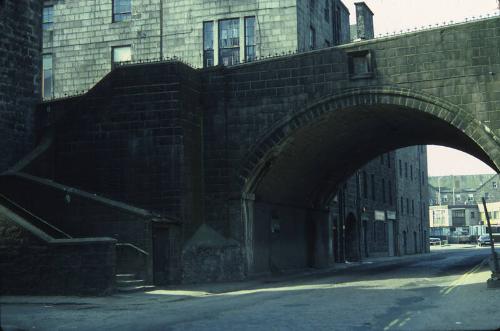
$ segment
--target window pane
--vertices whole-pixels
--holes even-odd
[[[256,45],[255,38],[255,17],[249,17],[245,18],[245,57],[246,61],[251,61],[255,59],[255,43]]]
[[[228,48],[224,49],[220,49],[220,58],[221,59],[220,63],[226,66],[234,65],[239,63],[239,48]]]
[[[125,46],[121,47],[117,47],[113,48],[113,61],[114,63],[131,61],[131,47],[129,46]]]
[[[231,19],[227,20],[223,20],[219,21],[219,63],[225,65],[231,65],[239,63],[239,19]]]
[[[212,50],[213,48],[213,22],[204,22],[203,25],[203,38],[204,50]]]
[[[129,19],[131,16],[131,0],[114,0],[113,3],[113,21],[121,21]]]
[[[310,27],[309,34],[309,48],[311,49],[315,49],[316,45],[316,36],[315,29],[312,27]]]
[[[49,55],[43,55],[43,70],[53,69],[52,68],[52,55],[48,54]]]
[[[52,29],[53,25],[53,6],[47,6],[43,8],[43,21],[42,19],[43,25],[43,29],[46,30]]]

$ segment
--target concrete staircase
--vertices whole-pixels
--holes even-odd
[[[116,292],[127,293],[141,291],[152,290],[155,286],[153,285],[146,285],[145,280],[141,279],[137,279],[135,274],[116,274]]]

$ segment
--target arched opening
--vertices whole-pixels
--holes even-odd
[[[302,263],[285,263],[281,265],[283,269],[302,266],[319,267],[349,259],[356,260],[373,252],[377,254],[379,248],[370,246],[368,239],[374,241],[391,255],[416,253],[424,249],[424,244],[419,242],[426,239],[425,228],[420,225],[410,229],[400,227],[397,220],[385,217],[369,219],[363,217],[365,206],[358,204],[349,209],[346,203],[349,199],[360,202],[364,185],[377,180],[356,170],[379,155],[407,146],[435,144],[456,148],[474,156],[496,169],[500,160],[495,159],[500,141],[488,128],[469,114],[454,105],[427,95],[404,89],[382,88],[352,90],[325,99],[275,125],[259,142],[248,156],[240,174],[244,181],[243,198],[243,210],[248,210],[250,199],[253,213],[244,213],[243,218],[248,233],[252,234],[250,239],[246,241],[247,261],[250,272],[265,272],[270,270],[255,262],[257,252],[268,254],[270,247],[278,242],[281,247],[289,247],[289,256]],[[281,234],[263,245],[259,238],[268,238],[261,223],[268,222],[270,208],[280,219]],[[422,206],[406,198],[394,197],[405,211],[417,214]],[[332,216],[331,203],[338,205],[338,212]],[[355,178],[354,183],[346,184],[347,178]],[[393,167],[398,167],[393,159]]]

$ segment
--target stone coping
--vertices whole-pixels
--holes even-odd
[[[61,239],[53,239],[47,242],[50,244],[59,245],[83,245],[87,244],[104,243],[116,243],[117,241],[116,239],[108,237],[89,237],[87,238],[83,238]]]

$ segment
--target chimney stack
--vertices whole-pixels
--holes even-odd
[[[374,14],[366,4],[365,2],[355,2],[356,16],[356,39],[366,40],[375,38],[374,37],[373,16]]]

